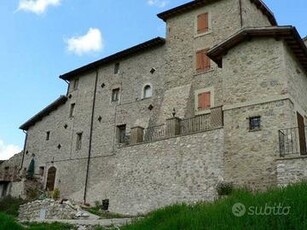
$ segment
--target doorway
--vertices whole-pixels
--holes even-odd
[[[53,166],[48,169],[47,177],[46,190],[49,191],[53,191],[55,186],[56,170],[57,169]]]
[[[304,120],[303,116],[299,113],[297,111],[297,119],[298,127],[299,143],[300,153],[301,155],[305,155],[307,154],[306,151],[306,144],[305,129]]]

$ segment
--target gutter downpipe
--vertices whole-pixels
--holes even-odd
[[[240,14],[240,23],[242,29],[243,27],[243,19],[242,6],[242,0],[239,0],[239,4]]]
[[[92,142],[93,130],[94,116],[96,100],[96,96],[98,79],[98,69],[96,69],[96,75],[95,80],[93,100],[92,107],[91,119],[90,126],[90,134],[89,141],[88,156],[87,165],[85,182],[84,195],[83,200],[84,204],[86,203],[87,189],[89,178],[90,163],[92,150]]]
[[[26,147],[28,136],[28,131],[27,133],[24,129],[23,131],[25,134],[25,139],[24,143],[23,152],[21,164],[19,170],[19,172],[22,170],[25,156]]]

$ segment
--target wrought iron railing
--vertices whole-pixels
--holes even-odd
[[[211,109],[210,113],[194,116],[196,117],[182,119],[175,117],[166,120],[166,124],[157,125],[145,128],[138,126],[131,128],[131,134],[125,141],[126,145],[136,144],[140,143],[156,141],[178,136],[183,135],[194,134],[192,133],[202,132],[223,127],[223,114],[222,107],[216,107]]]
[[[180,134],[183,135],[197,132],[209,130],[210,128],[210,114],[203,114],[205,115],[194,116],[196,117],[186,119],[182,119],[180,122]]]
[[[295,154],[306,155],[306,148],[307,150],[305,135],[307,127],[303,128],[293,127],[295,128],[292,128],[282,129],[278,131],[279,141],[279,146],[280,156],[284,156],[291,155]]]

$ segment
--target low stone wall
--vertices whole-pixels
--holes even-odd
[[[307,166],[306,168],[307,162],[307,156],[295,156],[297,157],[286,158],[282,158],[278,159],[276,163],[277,171],[277,182],[279,186],[282,186],[297,182],[304,180],[307,180]]]
[[[19,219],[22,220],[26,220],[31,221],[49,219],[71,219],[76,218],[77,210],[78,209],[74,209],[71,205],[65,203],[61,204],[51,199],[46,199],[42,200],[37,200],[20,206],[19,213]]]

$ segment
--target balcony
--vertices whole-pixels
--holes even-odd
[[[289,156],[289,157],[293,156],[302,155],[307,155],[307,149],[305,133],[306,133],[307,127],[293,127],[295,128],[282,129],[278,131],[279,141],[279,148],[280,156],[283,157]]]
[[[131,128],[131,135],[127,138],[126,145],[132,145],[136,144],[152,142],[166,139],[179,136],[192,134],[200,132],[203,132],[223,127],[223,114],[222,107],[216,107],[212,108],[210,113],[196,116],[191,118],[182,119],[175,117],[166,120],[165,124],[144,128],[140,126]]]

